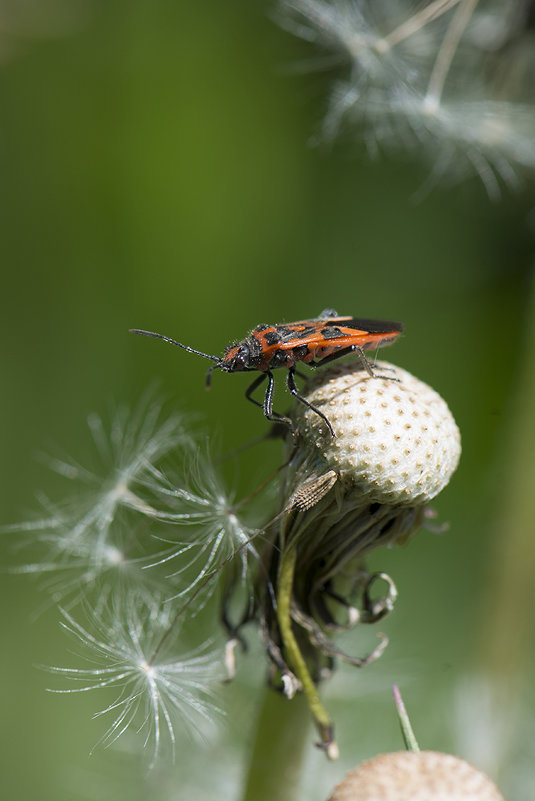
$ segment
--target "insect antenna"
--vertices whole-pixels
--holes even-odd
[[[216,363],[209,368],[206,376],[205,385],[208,390],[211,386],[211,375],[212,371],[218,368],[220,368],[221,364],[221,359],[218,359],[217,363]]]
[[[129,332],[155,338],[159,338],[169,343],[177,346],[189,352],[199,355],[217,362],[221,361],[220,357],[207,354],[183,344],[162,334],[138,329],[130,329]],[[213,369],[218,365],[214,365]]]

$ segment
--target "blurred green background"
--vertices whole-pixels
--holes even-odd
[[[478,662],[495,547],[495,522],[508,469],[508,444],[523,365],[533,240],[532,187],[492,205],[477,178],[414,200],[427,172],[420,164],[386,158],[373,164],[363,151],[309,146],[321,123],[330,77],[300,70],[311,50],[273,24],[271,4],[238,0],[189,4],[164,0],[52,1],[5,4],[6,26],[0,37],[0,210],[2,392],[0,396],[2,523],[24,520],[36,506],[38,489],[60,499],[70,486],[47,470],[35,454],[65,452],[83,463],[92,457],[85,421],[90,412],[106,413],[113,402],[135,402],[154,378],[171,406],[201,414],[206,430],[228,450],[267,430],[261,413],[242,399],[248,376],[215,375],[211,392],[204,392],[205,361],[159,343],[128,335],[129,326],[156,330],[213,354],[261,322],[279,322],[314,316],[327,306],[349,315],[404,320],[407,334],[386,356],[437,388],[447,400],[461,428],[464,450],[458,473],[435,505],[441,520],[451,521],[447,535],[420,533],[407,548],[374,555],[373,565],[390,571],[401,594],[395,613],[385,626],[393,642],[378,666],[361,673],[343,671],[329,689],[345,761],[341,766],[324,765],[323,756],[310,747],[309,770],[322,777],[307,798],[320,801],[349,765],[375,752],[402,747],[389,695],[393,679],[400,684],[422,747],[460,750],[449,715],[459,679]],[[229,709],[220,739],[205,750],[185,744],[167,790],[132,782],[132,766],[106,751],[88,752],[103,730],[102,721],[91,721],[99,699],[47,695],[48,677],[34,665],[73,663],[53,608],[30,620],[45,601],[35,582],[4,573],[1,583],[0,775],[5,799],[146,798],[183,798],[205,762],[212,769],[199,778],[198,798],[233,798],[246,757],[263,670],[255,656],[242,660],[242,684],[226,690]],[[264,475],[279,462],[279,445],[268,443],[244,454],[238,476]],[[13,535],[0,540],[9,562]]]

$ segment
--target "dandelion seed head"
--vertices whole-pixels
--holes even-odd
[[[336,363],[314,373],[289,413],[298,437],[287,436],[287,462],[282,476],[282,504],[276,549],[268,554],[267,575],[274,578],[266,591],[262,628],[269,655],[282,673],[296,674],[305,687],[318,682],[331,671],[336,658],[360,668],[378,659],[388,643],[382,635],[376,648],[363,657],[351,656],[336,646],[325,632],[344,630],[359,623],[375,623],[392,611],[398,592],[387,573],[367,574],[363,558],[382,545],[404,544],[426,521],[426,504],[445,487],[456,468],[460,454],[459,431],[445,402],[434,390],[405,371],[385,362],[374,363],[375,376],[370,376],[358,362]],[[330,749],[332,730],[326,711],[319,716],[313,711],[323,741]],[[287,633],[289,624],[307,646],[302,649]],[[287,649],[290,664],[280,667]],[[384,593],[376,597],[378,582]]]
[[[140,669],[141,667],[142,672],[146,673],[147,676],[152,679],[155,675],[155,670],[153,666],[148,663],[144,660],[142,660],[140,664]]]
[[[235,510],[233,494],[224,487],[211,456],[185,433],[183,421],[177,416],[161,419],[159,407],[150,406],[145,412],[149,420],[140,419],[138,410],[129,419],[124,412],[114,418],[108,434],[100,418],[90,418],[93,435],[103,466],[109,470],[103,477],[79,467],[77,472],[91,488],[61,507],[44,500],[49,517],[32,525],[23,525],[32,544],[40,543],[44,550],[42,561],[23,567],[24,572],[47,574],[45,589],[70,608],[89,592],[94,591],[98,608],[105,604],[113,590],[113,584],[137,586],[142,598],[156,589],[167,592],[168,600],[194,592],[201,584],[207,588],[195,608],[198,612],[217,584],[206,579],[239,552],[242,580],[247,581],[250,561],[257,557],[251,540],[254,534]]]
[[[167,524],[167,496],[160,482],[161,468],[179,448],[187,450],[193,448],[191,436],[187,433],[184,420],[179,415],[163,416],[160,405],[146,397],[136,409],[130,412],[123,406],[113,415],[108,430],[98,415],[90,415],[89,425],[98,456],[98,464],[96,470],[89,470],[73,462],[70,470],[66,461],[53,460],[51,467],[70,480],[78,482],[74,495],[59,505],[42,496],[41,501],[47,516],[37,521],[9,527],[10,532],[20,534],[19,543],[40,546],[42,550],[40,559],[32,564],[19,567],[17,571],[45,575],[44,586],[56,602],[60,600],[70,608],[89,592],[94,591],[98,605],[105,603],[116,582],[120,588],[129,583],[138,587],[141,598],[157,589],[163,577],[143,569],[147,564],[154,561],[157,549],[162,550],[150,533]],[[177,587],[168,588],[169,595],[173,594]]]
[[[166,511],[159,516],[170,523],[175,524],[179,540],[174,548],[173,528],[167,531],[165,541],[169,546],[166,553],[159,559],[159,563],[169,565],[169,576],[176,577],[187,572],[194,576],[179,593],[173,594],[172,598],[190,593],[203,583],[208,575],[222,567],[237,553],[241,566],[241,573],[244,581],[248,581],[250,561],[255,561],[258,557],[253,541],[256,531],[248,526],[236,511],[233,494],[225,489],[210,454],[198,449],[189,452],[187,468],[179,472],[179,480],[158,471],[152,471],[160,486],[160,495],[165,499]],[[206,584],[207,598],[215,584]],[[188,560],[184,559],[186,548],[188,553]]]
[[[107,545],[104,550],[106,562],[110,565],[119,565],[124,564],[125,560],[125,553],[117,547],[113,545]]]
[[[448,754],[428,751],[414,752],[406,752],[382,754],[364,762],[357,768],[349,773],[346,777],[335,789],[328,801],[376,801],[379,797],[385,801],[427,801],[432,798],[436,801],[504,801],[503,797],[492,781],[484,774],[462,759]]]
[[[299,404],[295,409],[296,423],[310,452],[306,458],[320,475],[331,469],[347,484],[353,485],[362,502],[373,502],[407,506],[427,503],[442,490],[457,467],[460,455],[460,434],[449,409],[438,393],[406,371],[383,362],[377,363],[375,369],[388,377],[390,371],[399,380],[393,381],[388,378],[372,378],[356,364],[348,363],[326,369],[312,379],[304,390],[307,401],[320,410],[328,406],[328,416],[336,436],[331,436],[321,418],[305,405]]]
[[[130,729],[142,736],[152,765],[162,752],[173,754],[177,726],[185,726],[190,733],[202,737],[207,725],[213,725],[220,712],[215,700],[214,689],[222,674],[218,655],[206,645],[177,659],[179,629],[165,604],[154,599],[148,604],[140,603],[138,598],[124,596],[120,601],[116,598],[98,613],[88,612],[88,626],[82,626],[67,612],[63,612],[63,626],[82,647],[82,657],[90,667],[76,668],[54,667],[48,669],[53,673],[73,682],[73,686],[52,690],[59,693],[84,692],[116,688],[115,698],[96,713],[95,717],[107,716],[113,720],[99,742],[106,747]]]
[[[488,56],[507,37],[514,15],[499,6],[468,15],[462,35],[448,55],[447,65],[437,71],[438,60],[447,52],[445,43],[456,3],[429,3],[415,9],[406,3],[354,2],[347,0],[288,0],[282,4],[288,27],[293,33],[335,53],[348,64],[346,75],[334,84],[322,130],[323,137],[330,140],[340,137],[364,141],[373,157],[385,150],[410,153],[431,163],[431,180],[459,181],[474,173],[479,176],[491,198],[499,198],[501,183],[513,188],[518,184],[518,168],[533,169],[535,165],[535,110],[512,100],[497,100],[494,86],[488,82]],[[499,68],[502,75],[505,68],[502,61]]]
[[[369,90],[365,98],[348,83],[339,83],[332,96],[330,108],[324,122],[325,136],[331,139],[338,136],[347,127],[358,126],[373,155],[383,150],[393,152],[399,149],[401,143],[407,152],[417,152],[432,164],[433,175],[436,181],[446,177],[449,182],[459,181],[475,171],[484,183],[490,197],[497,198],[500,194],[500,180],[512,188],[518,183],[517,166],[535,168],[535,115],[530,109],[515,104],[480,101],[449,101],[425,94],[420,94],[409,87],[403,87],[390,93],[379,89]]]
[[[281,0],[280,24],[297,36],[339,55],[339,61],[348,63],[354,81],[362,86],[366,85],[392,83],[411,79],[416,80],[419,74],[418,65],[437,51],[436,31],[431,32],[424,27],[416,27],[411,36],[394,42],[389,39],[389,33],[408,18],[406,4],[402,2],[391,2],[358,3],[347,0],[332,2],[328,0]]]

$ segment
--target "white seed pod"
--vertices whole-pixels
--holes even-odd
[[[356,362],[346,362],[317,372],[305,389],[303,397],[326,415],[335,433],[333,438],[321,417],[302,403],[296,403],[291,417],[299,431],[303,450],[307,450],[308,471],[321,475],[333,469],[343,483],[352,485],[361,496],[371,502],[400,506],[424,505],[437,495],[448,482],[458,463],[461,449],[459,431],[445,401],[430,387],[404,370],[384,362],[377,363],[373,368],[381,377],[371,377]]]
[[[430,751],[415,752],[405,751],[380,755],[364,762],[357,768],[349,773],[329,797],[329,801],[504,801],[502,794],[486,775],[463,760],[452,755]]]

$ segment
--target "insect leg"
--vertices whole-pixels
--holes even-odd
[[[359,358],[361,364],[366,371],[370,377],[380,377],[374,373],[373,368],[363,351],[358,345],[352,345],[351,350],[355,352]]]
[[[255,405],[261,408],[264,408],[264,405],[252,397],[251,396],[254,391],[260,386],[267,377],[267,373],[262,372],[252,383],[248,388],[245,393],[245,397],[251,402]]]
[[[339,317],[338,312],[337,312],[333,309],[324,309],[320,314],[317,319],[320,320],[326,320],[330,319],[337,318]]]
[[[263,408],[264,414],[267,419],[274,422],[283,423],[293,430],[293,425],[290,418],[283,416],[273,411],[272,404],[273,399],[274,379],[272,372],[268,370],[265,374],[268,378],[268,387],[267,387],[264,399]]]
[[[255,405],[262,408],[267,419],[275,423],[281,423],[293,429],[293,425],[289,419],[273,411],[272,404],[274,381],[273,375],[270,370],[261,373],[248,388],[245,394],[246,398]],[[251,397],[253,392],[261,385],[266,378],[268,379],[268,386],[262,403]]]
[[[357,345],[353,345],[335,352],[318,361],[308,363],[310,367],[316,368],[334,361],[353,352],[356,353],[364,369],[370,377],[377,378],[381,378],[390,380],[399,381],[399,379],[381,374],[375,372],[372,365],[361,348]]]
[[[322,366],[338,359],[351,353],[353,349],[352,347],[346,347],[335,352],[317,361],[308,362],[308,367],[316,368]]]
[[[335,434],[327,417],[317,408],[310,403],[298,393],[294,377],[295,367],[290,367],[288,371],[287,385],[290,392],[294,397],[313,411],[321,417],[327,425],[333,438]]]
[[[376,378],[380,378],[389,380],[399,382],[399,379],[392,376],[387,376],[383,374],[377,373],[374,370],[375,365],[370,362],[365,355],[362,349],[358,345],[353,345],[351,348],[352,351],[356,352],[364,368],[370,377]],[[392,369],[390,368],[384,368],[387,369]]]

